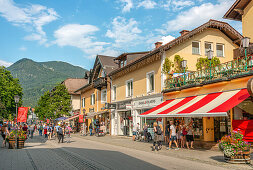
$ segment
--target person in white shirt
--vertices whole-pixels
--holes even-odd
[[[133,140],[134,142],[137,134],[137,131],[140,129],[139,124],[140,123],[138,123],[134,125],[133,130]]]
[[[176,147],[175,151],[176,150],[180,149],[178,147],[176,133],[176,128],[173,121],[170,121],[170,138],[169,147],[166,149],[171,150],[171,146],[172,142],[174,142],[176,146]]]

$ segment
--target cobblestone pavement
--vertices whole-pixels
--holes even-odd
[[[119,170],[140,169],[150,170],[159,169],[217,169],[250,169],[250,165],[231,165],[220,162],[215,159],[213,163],[206,161],[201,161],[193,156],[191,160],[187,156],[199,151],[190,151],[186,154],[185,158],[178,156],[182,151],[177,152],[177,154],[172,154],[176,151],[171,152],[164,150],[157,152],[151,152],[148,143],[134,142],[127,138],[113,137],[108,136],[104,137],[82,137],[78,135],[72,135],[71,143],[59,143],[55,140],[46,140],[42,137],[36,136],[32,139],[28,139],[24,149],[14,149],[0,148],[0,170],[16,170],[31,169],[39,170],[64,169],[69,169],[73,170],[78,169],[121,169]],[[206,154],[203,154],[198,156],[201,157]]]

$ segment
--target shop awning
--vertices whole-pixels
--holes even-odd
[[[64,122],[74,119],[79,117],[79,114],[72,116],[64,120]]]
[[[107,112],[109,111],[101,111],[99,112],[90,112],[86,114],[88,115],[84,117],[86,118],[93,118],[94,116],[102,114]]]
[[[141,117],[210,117],[223,116],[227,116],[227,111],[234,107],[250,96],[247,90],[248,89],[239,89],[241,90],[237,90],[222,92],[212,93],[204,95],[195,96],[191,96],[183,98],[174,99],[168,100],[150,110],[139,115]]]

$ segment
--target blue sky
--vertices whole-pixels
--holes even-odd
[[[156,41],[162,41],[165,43],[179,36],[179,32],[184,29],[190,30],[201,25],[211,19],[223,20],[231,24],[236,29],[241,32],[241,23],[222,19],[227,9],[233,4],[235,0],[166,0],[0,0],[0,65],[8,66],[13,63],[23,58],[29,58],[36,61],[63,61],[89,69],[93,66],[93,62],[96,54],[100,54],[116,56],[124,52],[144,51],[152,49]]]

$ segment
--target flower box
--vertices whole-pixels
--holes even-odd
[[[10,138],[8,139],[9,149],[15,149],[15,145],[16,147],[15,143],[16,144],[15,138]]]
[[[17,142],[17,149],[21,149],[24,148],[25,139],[19,139],[18,137]]]
[[[240,151],[235,154],[232,156],[231,157],[227,156],[224,154],[224,158],[227,163],[239,163],[237,164],[242,163],[248,163],[249,165],[250,161],[250,158],[251,160],[250,155],[250,150],[246,150],[244,151]]]

